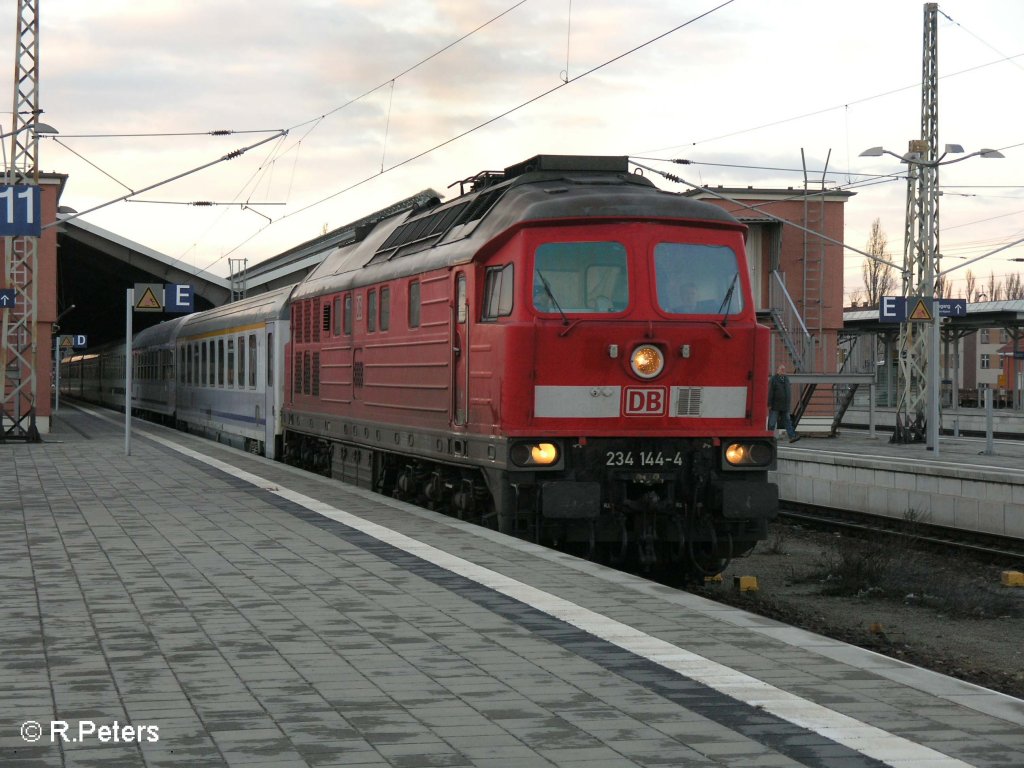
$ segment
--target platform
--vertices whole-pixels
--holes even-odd
[[[0,693],[0,765],[7,766],[588,766],[646,766],[983,768],[1024,765],[1024,702],[666,587],[173,431],[136,422],[130,457],[125,455],[122,416],[63,407],[47,443],[0,446]]]
[[[807,436],[795,445],[780,440],[778,470],[770,475],[779,487],[781,501],[847,510],[1024,540],[1024,440],[993,439],[991,454],[985,437],[940,437],[937,454],[922,443],[890,443],[891,432],[844,428],[834,437]]]

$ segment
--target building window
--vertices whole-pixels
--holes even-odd
[[[986,370],[990,369],[990,355],[986,353],[980,355],[980,360],[979,365],[980,369]]]
[[[989,329],[980,329],[980,344],[986,344],[990,343],[990,333]]]

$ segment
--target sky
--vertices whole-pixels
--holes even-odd
[[[498,170],[538,154],[625,155],[699,185],[803,189],[805,166],[811,186],[856,191],[846,206],[846,243],[863,251],[874,219],[879,219],[893,260],[902,263],[906,186],[897,157],[859,157],[861,150],[880,145],[900,155],[920,132],[924,4],[915,0],[396,0],[146,0],[39,0],[39,119],[60,132],[39,142],[38,168],[69,175],[61,203],[82,213],[83,220],[224,278],[231,259],[244,259],[249,266],[430,187],[453,197],[457,181],[486,170]],[[940,242],[943,271],[1024,237],[1024,3],[1019,0],[948,0],[938,5],[939,142],[1002,150],[1005,159],[973,157],[941,169]],[[958,296],[969,268],[979,289],[1023,270],[1024,244],[949,273]],[[16,1],[0,2],[0,49],[15,63]],[[848,250],[844,270],[847,299],[863,287],[860,256]],[[688,187],[652,176],[664,190],[685,191]],[[13,125],[9,106],[0,115],[4,133]],[[8,78],[5,92],[13,105],[13,81]],[[251,146],[232,160],[220,158]]]

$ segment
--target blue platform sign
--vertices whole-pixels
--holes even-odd
[[[75,349],[82,349],[88,347],[87,339],[87,335],[83,334],[74,334],[70,335],[58,335],[57,342],[58,347],[62,352]]]
[[[16,302],[16,293],[15,289],[0,289],[0,309],[5,309],[14,307]]]
[[[941,317],[964,317],[967,313],[967,299],[951,299],[941,298],[939,301],[939,313]]]
[[[192,290],[192,286],[185,284],[165,284],[164,291],[164,311],[170,313],[190,313],[194,311],[194,295]]]
[[[887,296],[882,298],[879,304],[879,322],[894,322],[903,323],[908,321],[908,308],[909,306],[909,321],[932,321],[931,308],[932,300],[922,297]],[[940,317],[966,317],[968,303],[966,299],[955,299],[939,298],[938,303]]]
[[[906,297],[898,296],[884,296],[880,299],[879,306],[879,322],[905,322],[906,318],[906,306],[907,302]]]
[[[37,237],[41,235],[41,200],[39,187],[32,185],[0,185],[0,236],[32,236]]]

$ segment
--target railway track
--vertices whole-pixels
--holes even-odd
[[[797,522],[823,530],[849,532],[861,537],[879,535],[911,541],[923,546],[929,546],[958,552],[969,553],[982,558],[1019,566],[1024,565],[1024,540],[973,532],[955,530],[912,519],[897,520],[859,512],[781,501],[779,515],[781,519]]]

